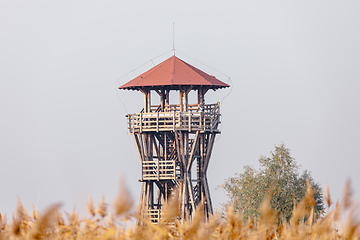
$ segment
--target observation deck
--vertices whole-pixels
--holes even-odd
[[[129,133],[157,132],[168,131],[187,131],[191,133],[198,131],[212,133],[220,133],[218,126],[220,122],[220,104],[219,102],[215,104],[202,104],[204,105],[192,104],[188,104],[188,111],[180,111],[180,105],[165,105],[162,112],[160,105],[151,106],[151,111],[146,113],[142,111],[139,113],[125,115],[128,119],[128,125]]]

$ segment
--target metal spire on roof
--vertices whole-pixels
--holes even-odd
[[[173,50],[172,48],[173,52],[173,56],[175,56],[175,25],[173,21]]]

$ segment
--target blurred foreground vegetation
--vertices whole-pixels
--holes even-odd
[[[314,213],[315,202],[313,196],[314,192],[308,182],[306,194],[294,207],[290,221],[278,222],[278,212],[273,210],[270,203],[270,195],[266,195],[260,205],[260,212],[256,222],[251,216],[245,224],[242,214],[235,212],[232,206],[228,208],[224,218],[215,213],[207,222],[199,207],[192,220],[183,222],[179,220],[180,212],[176,194],[166,207],[164,207],[161,221],[156,225],[145,219],[140,219],[129,196],[127,191],[124,187],[120,187],[120,193],[113,203],[112,211],[110,211],[103,197],[96,209],[90,197],[88,204],[89,217],[80,220],[76,212],[61,214],[58,205],[51,206],[45,211],[41,213],[34,209],[28,214],[19,200],[18,202],[16,212],[12,218],[8,219],[4,213],[0,214],[0,239],[128,239],[254,239],[360,239],[360,223],[356,215],[357,210],[351,198],[350,184],[345,185],[344,198],[333,206],[328,189],[325,190],[324,197],[327,207],[317,219]],[[134,218],[142,224],[131,225],[130,218]]]

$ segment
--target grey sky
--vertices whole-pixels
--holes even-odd
[[[124,176],[135,200],[139,199],[139,161],[134,144],[127,134],[126,111],[117,95],[118,79],[135,68],[172,48],[172,23],[175,22],[176,49],[222,72],[231,77],[233,89],[222,105],[222,136],[215,144],[208,175],[215,207],[226,198],[214,188],[235,173],[242,171],[244,165],[258,166],[257,161],[260,155],[268,155],[275,145],[284,142],[292,151],[293,157],[324,187],[328,182],[333,198],[340,198],[346,179],[351,178],[355,197],[360,200],[360,124],[360,66],[360,1],[354,1],[176,1],[46,1],[0,0],[0,136],[1,184],[0,212],[12,213],[18,195],[27,209],[32,201],[40,210],[54,202],[63,202],[63,209],[70,212],[75,204],[80,213],[85,213],[87,200],[90,195],[97,203],[103,193],[108,203],[112,202],[117,192],[120,175]],[[141,111],[142,95],[137,92],[118,91],[129,113]],[[226,77],[179,52],[179,57],[226,82]],[[221,100],[230,90],[220,90],[208,95],[207,102],[213,103]],[[120,85],[153,64],[149,62],[143,68],[121,79]],[[155,64],[169,57],[171,52],[153,60]]]

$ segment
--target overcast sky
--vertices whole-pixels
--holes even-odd
[[[225,179],[242,170],[246,164],[257,168],[259,155],[269,155],[276,145],[282,142],[291,149],[292,155],[303,168],[312,172],[312,177],[324,187],[328,182],[333,199],[340,199],[346,179],[351,179],[355,198],[360,200],[360,107],[360,1],[323,1],[278,1],[98,1],[0,0],[0,193],[0,212],[13,213],[18,195],[26,208],[30,209],[30,201],[41,210],[52,203],[62,202],[64,211],[71,211],[74,206],[83,215],[86,211],[87,198],[91,195],[97,205],[102,193],[110,205],[118,192],[120,176],[124,177],[134,199],[138,202],[141,186],[139,182],[140,165],[134,143],[127,133],[126,114],[142,110],[142,95],[138,92],[118,91],[117,87],[149,68],[171,56],[173,41],[173,22],[175,22],[175,43],[178,57],[226,82],[230,75],[232,92],[223,100],[231,89],[210,92],[206,98],[208,104],[222,100],[222,134],[215,144],[208,174],[212,197],[216,209],[226,199],[221,191],[216,189]],[[132,71],[145,63],[142,68]]]

